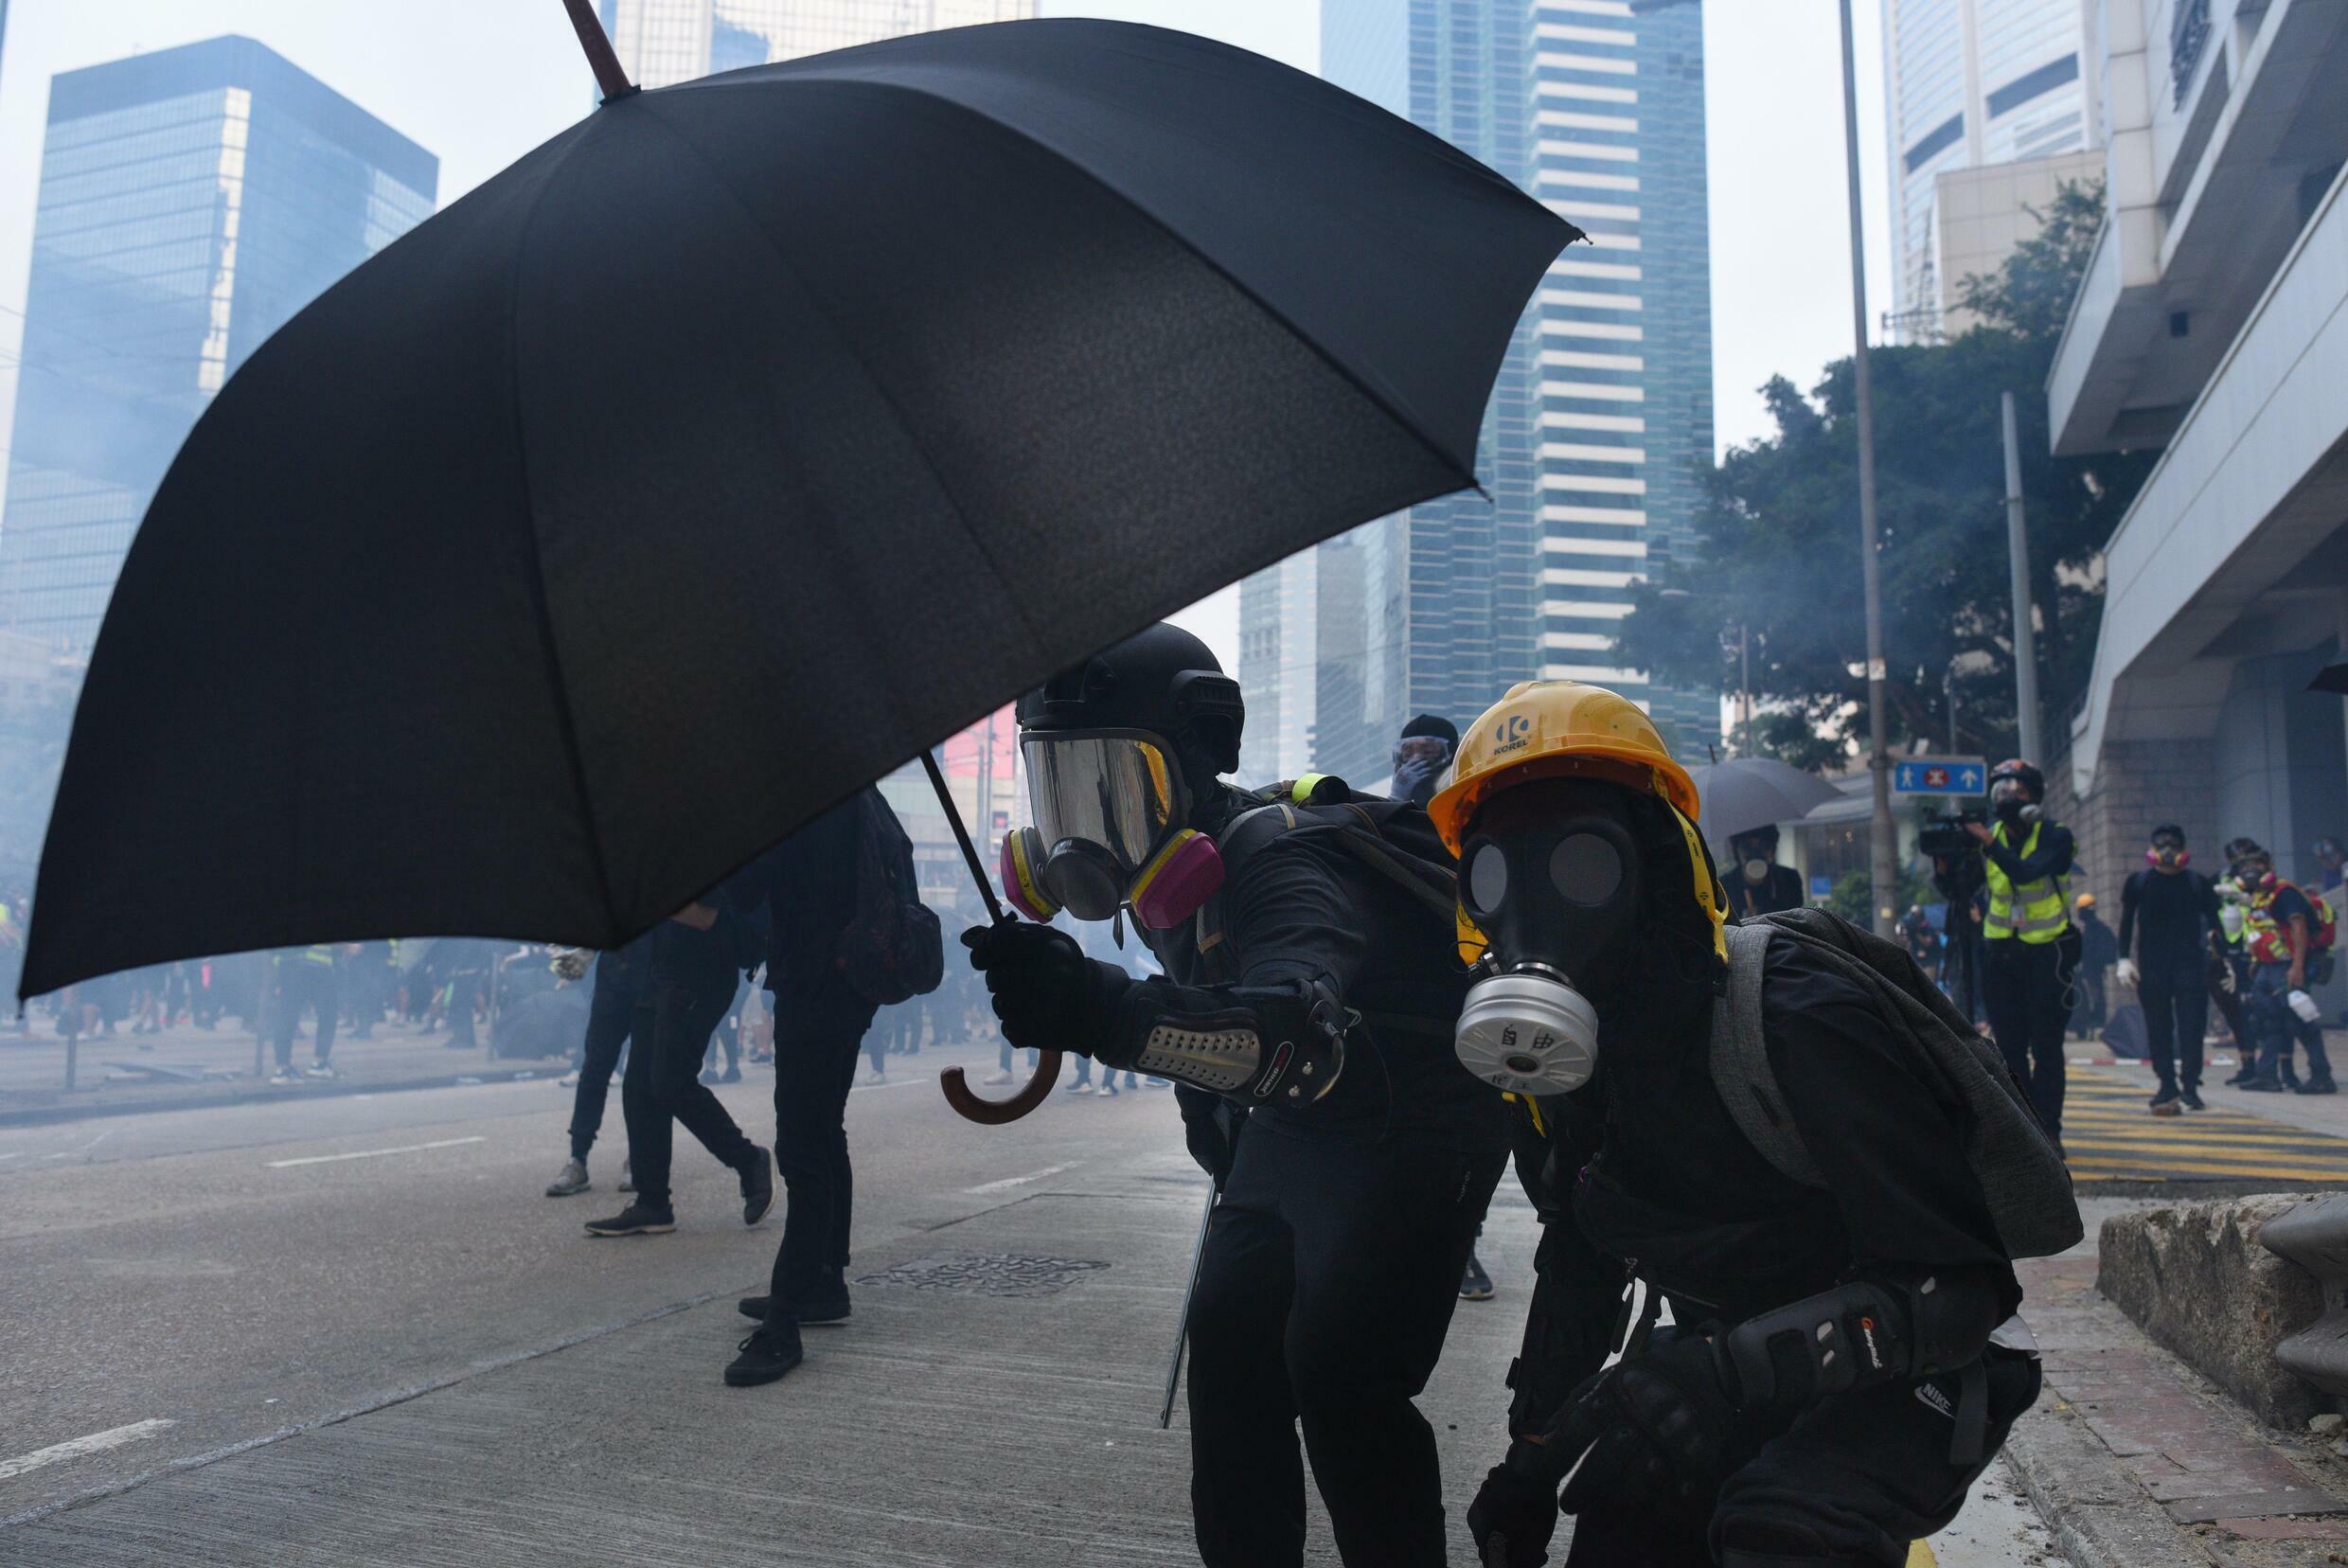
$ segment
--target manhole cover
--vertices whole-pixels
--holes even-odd
[[[1058,1293],[1086,1274],[1110,1268],[1108,1262],[1036,1256],[952,1254],[915,1259],[856,1280],[859,1285],[892,1285],[922,1290],[956,1290],[1006,1297],[1030,1297]]]

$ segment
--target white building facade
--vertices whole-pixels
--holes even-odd
[[[781,61],[916,32],[1035,16],[1037,0],[600,0],[601,19],[631,79],[647,87],[658,87],[719,72]]]
[[[2348,703],[2305,687],[2348,644],[2348,0],[2105,0],[2097,66],[2109,112],[2108,215],[2057,354],[2048,389],[2054,444],[2060,453],[2161,448],[2162,455],[2108,545],[2105,607],[2090,692],[2070,724],[2064,784],[2091,865],[2117,877],[2155,820],[2177,819],[2211,862],[2224,839],[2248,834],[2272,850],[2285,876],[2309,877],[2315,837],[2348,835]]]
[[[2088,66],[2090,11],[2104,0],[1884,0],[1886,113],[1894,261],[1893,322],[1903,339],[1935,336],[1965,276],[1957,267],[1983,272],[2002,258],[1994,242],[2002,235],[2005,253],[2029,225],[2024,207],[2044,178],[2025,189],[1963,185],[1962,211],[1946,209],[1943,178],[1957,171],[2072,158],[2100,145],[2098,85]],[[2058,177],[2092,171],[2073,162]]]

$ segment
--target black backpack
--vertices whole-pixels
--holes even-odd
[[[853,911],[839,938],[834,956],[843,975],[855,993],[876,1006],[893,1006],[937,989],[944,976],[943,932],[938,918],[920,900],[911,840],[879,790],[864,791],[856,829],[856,890]]]

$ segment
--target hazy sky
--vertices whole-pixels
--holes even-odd
[[[48,80],[56,72],[233,31],[255,36],[439,155],[444,205],[578,117],[592,103],[592,83],[558,0],[11,0],[0,73],[0,410],[11,409]],[[1836,0],[1705,0],[1713,253],[1716,412],[1720,445],[1751,439],[1767,428],[1756,388],[1779,371],[1806,385],[1825,362],[1849,350],[1851,333]],[[1318,58],[1319,0],[1045,0],[1046,14],[1105,16],[1189,28],[1313,69]],[[1889,297],[1881,136],[1879,0],[1857,0],[1872,316],[1878,318]],[[1235,597],[1227,591],[1189,618],[1229,658],[1236,649]]]

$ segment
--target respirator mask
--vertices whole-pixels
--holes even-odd
[[[2042,810],[2033,799],[2028,786],[2017,779],[1999,780],[1991,789],[1990,801],[1993,811],[2001,822],[2016,827],[2037,823],[2042,815]]]
[[[1035,822],[1005,836],[1000,876],[1006,900],[1023,914],[1042,922],[1063,910],[1078,920],[1106,922],[1129,905],[1142,928],[1160,932],[1183,924],[1222,884],[1224,869],[1213,838],[1186,828],[1191,800],[1171,745],[1147,733],[1038,731],[1022,736]]]
[[[1731,854],[1737,864],[1742,877],[1750,884],[1758,886],[1766,882],[1774,865],[1779,838],[1777,831],[1772,829],[1737,835],[1729,842]]]
[[[1470,989],[1455,1027],[1455,1050],[1463,1065],[1477,1078],[1506,1092],[1536,1096],[1568,1093],[1590,1080],[1595,1066],[1600,1018],[1589,991],[1629,957],[1641,898],[1641,853],[1628,818],[1608,786],[1579,786],[1547,805],[1526,810],[1523,795],[1548,795],[1541,790],[1495,799],[1462,851],[1460,877],[1462,915],[1486,941],[1480,977]]]
[[[2182,868],[2190,864],[2191,855],[2181,839],[2164,835],[2154,837],[2145,856],[2148,865],[2157,870]]]

